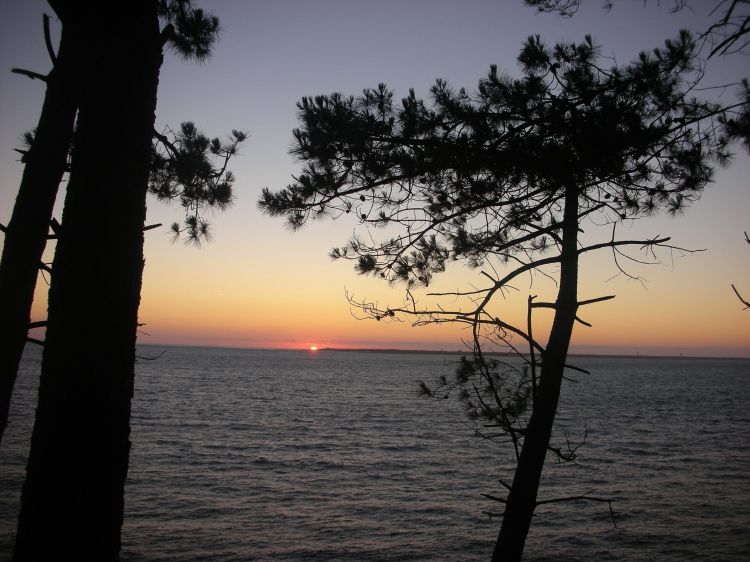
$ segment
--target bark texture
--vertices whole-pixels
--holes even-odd
[[[493,562],[520,561],[536,505],[538,490],[559,399],[563,373],[577,309],[578,259],[577,243],[578,231],[578,197],[576,187],[566,187],[560,281],[555,313],[547,346],[542,358],[542,365],[536,400],[527,428],[520,457],[505,508],[501,527],[492,558]]]
[[[93,25],[87,38],[85,77],[81,89],[78,126],[60,236],[54,258],[47,333],[37,410],[13,560],[118,560],[124,501],[123,493],[129,459],[130,407],[133,390],[134,356],[143,262],[143,232],[150,149],[159,72],[162,60],[156,0],[145,1],[96,6],[97,25]]]
[[[7,424],[10,403],[20,360],[27,337],[31,309],[40,263],[45,247],[57,191],[66,167],[77,107],[75,67],[77,34],[73,26],[64,25],[56,62],[47,79],[47,87],[34,141],[25,157],[25,167],[11,218],[6,230],[2,259],[0,263],[0,383],[0,441]]]

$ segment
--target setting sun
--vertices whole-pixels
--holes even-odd
[[[318,350],[318,347],[313,345],[314,346],[310,346],[309,350],[314,352]]]

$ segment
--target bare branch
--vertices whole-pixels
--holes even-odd
[[[615,295],[607,295],[609,296],[599,297],[578,302],[578,306],[582,306],[595,303],[613,299],[615,298]]]
[[[51,60],[54,66],[57,61],[57,57],[51,42],[50,25],[50,19],[47,14],[43,14],[43,18],[44,36],[46,48]]]
[[[540,500],[536,502],[536,506],[571,501],[589,501],[606,503],[608,504],[613,527],[617,528],[616,522],[612,505],[612,499],[592,496],[585,494],[580,495],[571,496],[548,499],[549,500]]]
[[[528,295],[527,314],[527,326],[529,349],[530,366],[532,379],[532,397],[535,401],[537,397],[537,372],[536,374],[537,365],[535,352],[535,348],[533,342],[533,325],[532,321],[533,301],[537,296]]]
[[[179,148],[175,144],[171,142],[169,138],[154,129],[152,133],[155,138],[164,145],[173,157],[179,153]]]
[[[31,79],[37,79],[47,83],[47,79],[48,80],[47,76],[36,72],[24,69],[16,68],[12,68],[10,72],[26,76]]]
[[[147,357],[138,355],[134,356],[138,359],[149,361],[153,361],[157,360],[163,356],[167,351],[168,350],[163,350],[162,352],[157,355],[152,357]]]
[[[580,317],[576,316],[574,320],[588,327],[592,327],[592,324],[589,323],[581,319]]]
[[[731,284],[731,287],[737,297],[744,306],[743,310],[750,308],[750,302],[744,299],[737,289],[734,284]]]
[[[740,293],[733,283],[731,287],[737,297],[744,306],[743,310],[750,308],[750,304]],[[747,231],[743,232],[746,242],[750,244],[750,238],[748,235]]]

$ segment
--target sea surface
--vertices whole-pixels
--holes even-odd
[[[489,560],[500,520],[487,514],[503,508],[481,494],[504,496],[500,480],[512,480],[512,458],[510,449],[477,436],[456,402],[419,397],[416,382],[452,374],[458,355],[329,351],[277,351],[174,347],[140,347],[140,359],[137,366],[130,469],[127,483],[122,558],[124,562],[289,560],[436,561]],[[554,440],[558,445],[585,440],[576,464],[557,464],[549,455],[539,499],[585,494],[613,500],[614,523],[607,503],[588,501],[555,503],[539,507],[526,545],[526,561],[675,560],[750,561],[750,360],[726,359],[578,357],[573,362],[592,374],[573,373],[564,386]],[[11,423],[0,451],[0,561],[10,556],[36,396],[40,353],[33,347],[25,355],[11,411]]]

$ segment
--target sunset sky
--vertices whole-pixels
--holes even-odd
[[[604,55],[625,64],[641,50],[657,47],[683,27],[700,31],[709,26],[713,1],[691,1],[692,9],[670,14],[671,3],[621,1],[608,13],[600,0],[587,0],[574,19],[537,14],[520,0],[380,0],[302,0],[246,1],[214,0],[197,3],[221,18],[222,33],[212,58],[203,64],[187,62],[168,52],[161,71],[156,128],[175,127],[189,119],[211,136],[222,136],[235,127],[251,134],[231,167],[236,176],[236,204],[226,213],[213,216],[215,241],[200,248],[171,243],[167,227],[148,232],[140,318],[145,324],[139,343],[245,347],[375,347],[461,350],[466,333],[452,326],[411,327],[408,323],[382,323],[354,319],[344,291],[381,303],[402,303],[404,288],[357,276],[348,262],[330,262],[327,251],[346,242],[358,225],[352,220],[311,223],[296,234],[258,211],[255,204],[263,187],[283,188],[301,167],[288,153],[297,124],[295,103],[303,96],[338,92],[356,94],[383,81],[401,97],[412,87],[424,98],[436,77],[472,90],[494,62],[509,75],[518,75],[517,54],[526,36],[538,34],[549,43],[592,35]],[[659,217],[623,225],[621,232],[630,236],[669,235],[676,246],[706,251],[688,255],[663,254],[663,264],[646,267],[635,264],[628,270],[647,279],[641,283],[620,275],[608,255],[584,260],[581,270],[581,298],[617,294],[617,298],[581,311],[593,328],[576,327],[573,352],[750,356],[750,310],[744,311],[729,287],[732,282],[750,298],[750,247],[742,237],[750,228],[750,157],[738,146],[736,158],[696,204],[678,219]],[[4,1],[0,40],[0,222],[7,223],[23,169],[15,152],[21,134],[36,125],[44,92],[43,85],[9,72],[15,66],[45,73],[50,69],[42,34],[42,13],[52,11],[41,0]],[[746,76],[749,58],[738,55],[710,61],[705,85],[722,85]],[[452,290],[482,283],[479,272],[456,264],[434,282],[434,290]],[[166,206],[150,198],[147,222],[169,224],[182,217],[179,205]],[[519,298],[509,300],[501,312],[510,319],[522,319],[530,280],[517,284]],[[41,279],[32,319],[44,319],[46,286]],[[553,289],[540,277],[530,293],[549,296]],[[606,239],[610,231],[589,224],[586,235]],[[733,101],[737,88],[729,87],[722,94],[727,102]],[[540,313],[537,334],[546,328],[544,313]],[[60,218],[63,196],[59,194],[56,217]]]

